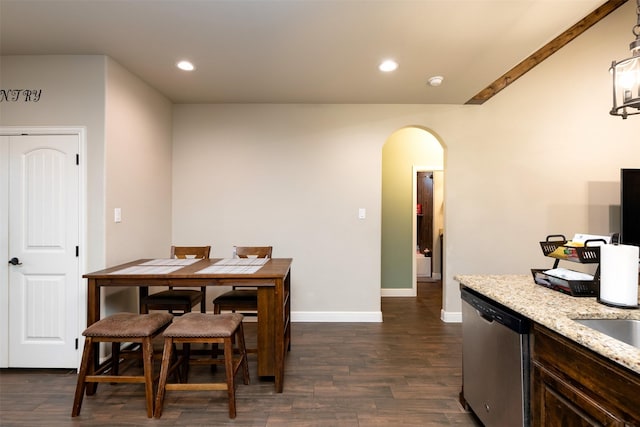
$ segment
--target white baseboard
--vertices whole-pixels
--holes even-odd
[[[416,297],[416,290],[411,288],[381,288],[381,297]]]
[[[314,322],[323,323],[340,322],[344,323],[355,322],[377,323],[382,322],[382,312],[292,312],[291,315],[292,322]],[[461,312],[447,312],[441,309],[441,320],[446,323],[462,323],[462,316]]]
[[[446,312],[445,310],[441,310],[441,320],[446,323],[462,323],[462,313],[460,312]]]
[[[383,321],[382,316],[382,312],[291,312],[291,322],[358,322],[379,323]]]

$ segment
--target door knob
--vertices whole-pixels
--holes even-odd
[[[17,257],[13,257],[13,258],[9,260],[9,264],[16,265],[22,265],[22,264]]]

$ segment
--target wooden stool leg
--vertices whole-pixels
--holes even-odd
[[[191,357],[190,352],[190,343],[186,342],[183,342],[183,346],[182,350],[183,358],[182,372],[182,376],[184,383],[188,382],[189,371],[190,365],[189,367],[189,362]]]
[[[90,373],[89,366],[93,367],[94,374],[99,368],[100,343],[91,338],[93,345],[90,355],[90,361],[91,365],[88,365],[87,369],[87,373]],[[86,396],[91,396],[95,395],[97,391],[98,383],[92,382],[94,383],[85,383],[85,392]]]
[[[120,349],[120,342],[112,342],[111,369],[111,371],[112,375],[116,375],[116,377],[119,373],[119,369]]]
[[[220,352],[218,343],[212,343],[211,353],[211,357],[214,359],[218,359]],[[215,364],[211,364],[212,370],[215,370],[216,366]]]
[[[171,355],[174,346],[172,337],[165,337],[164,346],[160,373],[155,405],[154,418],[160,418],[162,414],[164,397],[166,389],[167,379],[172,357]],[[177,368],[179,371],[180,367]]]
[[[147,415],[148,418],[153,417],[154,392],[153,387],[153,349],[152,342],[150,337],[145,337],[142,342],[143,363],[144,367],[145,392]]]
[[[168,375],[173,373],[175,377],[176,383],[187,383],[183,376],[182,370],[179,363],[181,360],[175,342],[172,342],[172,348],[171,359],[169,363],[169,371]]]
[[[240,353],[243,372],[243,381],[245,385],[248,385],[250,381],[248,363],[247,352],[244,339],[243,326],[241,322],[236,332],[237,339],[237,343],[239,348]]]
[[[212,352],[212,358],[217,359],[219,356],[220,352],[218,343],[212,343],[212,349],[211,354]],[[221,311],[220,306],[216,304],[215,306],[214,304],[214,314],[220,314]],[[213,364],[211,366],[212,371],[215,370],[217,365]]]
[[[233,346],[232,341],[230,337],[224,339],[224,355],[225,361],[226,379],[228,396],[229,404],[229,417],[232,419],[236,417],[235,392],[234,369],[233,354]]]
[[[91,338],[87,337],[85,341],[80,369],[78,375],[77,383],[71,417],[79,416],[85,391],[86,385],[85,379],[86,379],[88,369],[92,361],[93,343]]]

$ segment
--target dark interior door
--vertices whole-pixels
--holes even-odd
[[[426,249],[430,254],[433,249],[433,174],[430,170],[425,172],[417,172],[417,204],[421,206],[421,213],[417,213],[417,245],[421,253],[425,253]]]

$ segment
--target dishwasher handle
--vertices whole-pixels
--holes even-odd
[[[481,311],[476,309],[476,312],[479,316],[480,317],[488,323],[493,323],[495,320],[492,316],[488,315]]]
[[[482,318],[489,322],[495,321],[520,334],[528,334],[530,326],[530,321],[526,318],[510,309],[500,304],[477,292],[464,287],[461,291],[461,298],[475,309]]]

